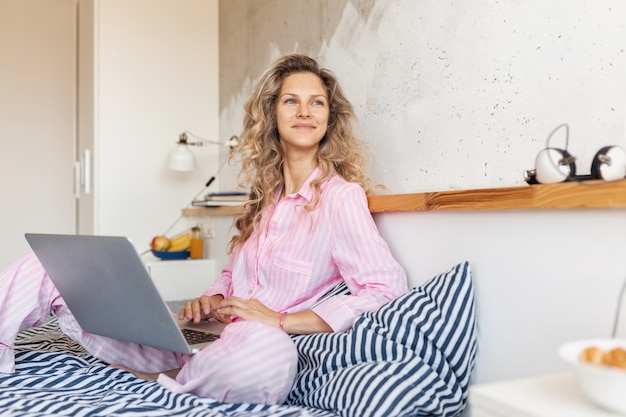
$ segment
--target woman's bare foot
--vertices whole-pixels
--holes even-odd
[[[131,373],[136,377],[148,381],[156,381],[159,375],[162,373],[172,378],[176,378],[177,375],[180,369],[173,369],[168,371],[153,373],[147,373],[141,372],[125,367],[121,365],[113,364],[115,365],[110,365],[111,367],[124,370]]]

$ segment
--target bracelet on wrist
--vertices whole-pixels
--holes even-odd
[[[282,331],[286,331],[284,329],[284,320],[286,316],[289,313],[285,312],[282,312],[280,316],[279,323],[279,327]]]

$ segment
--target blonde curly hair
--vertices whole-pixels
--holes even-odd
[[[346,97],[336,77],[330,70],[320,67],[316,60],[304,55],[295,53],[286,55],[277,60],[261,77],[254,91],[244,106],[245,114],[242,133],[240,137],[240,145],[233,150],[230,157],[240,160],[241,166],[239,185],[245,189],[250,188],[250,198],[245,207],[244,213],[236,220],[235,225],[239,233],[232,238],[229,245],[229,252],[250,237],[254,230],[260,223],[266,210],[273,205],[275,194],[284,181],[283,168],[284,153],[280,143],[276,118],[276,104],[284,79],[292,74],[306,72],[314,74],[320,78],[326,89],[329,102],[329,116],[327,132],[321,141],[315,159],[323,174],[311,183],[315,197],[305,209],[312,210],[319,204],[320,184],[336,172],[348,181],[360,184],[369,195],[372,189],[371,181],[364,172],[363,167],[366,161],[364,144],[354,136],[353,130],[356,117],[352,106]]]

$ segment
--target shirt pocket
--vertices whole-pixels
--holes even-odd
[[[311,262],[290,258],[282,258],[279,260],[275,260],[273,264],[274,267],[275,277],[284,289],[291,292],[297,298],[310,295],[308,293],[311,286],[311,280],[313,272],[314,264]]]

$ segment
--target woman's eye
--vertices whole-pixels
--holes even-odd
[[[321,100],[315,100],[313,104],[317,106],[324,106],[325,104],[325,102]]]
[[[296,102],[296,100],[292,98],[289,98],[285,99],[284,103],[287,104],[295,104]]]

